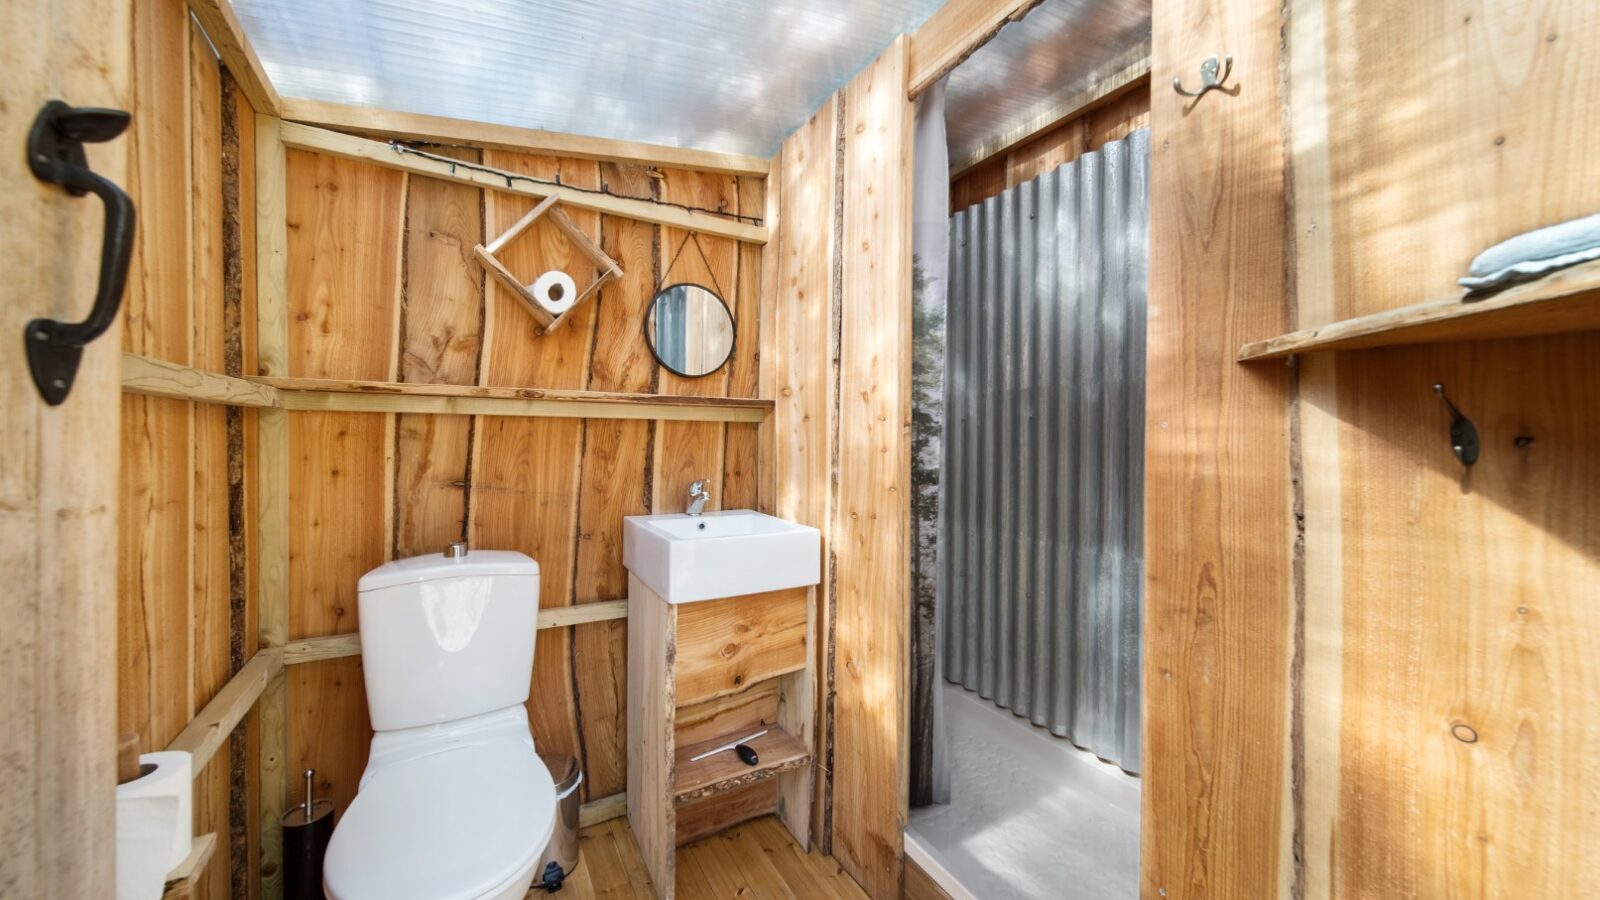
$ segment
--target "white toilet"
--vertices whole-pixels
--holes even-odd
[[[538,562],[518,552],[468,551],[458,543],[442,554],[392,561],[366,574],[359,581],[359,625],[370,720],[376,732],[357,795],[335,829],[324,863],[324,888],[331,900],[495,900],[524,897],[555,825],[556,797],[551,776],[535,752],[524,705],[529,693],[535,641],[539,586]]]

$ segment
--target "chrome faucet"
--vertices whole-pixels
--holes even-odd
[[[702,514],[705,505],[710,497],[705,479],[697,479],[691,483],[688,489],[689,504],[686,515],[693,516],[698,516]]]

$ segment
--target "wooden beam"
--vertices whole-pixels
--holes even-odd
[[[125,392],[228,405],[252,407],[277,407],[281,405],[279,391],[272,386],[210,372],[132,353],[124,353],[122,357],[122,388]]]
[[[909,99],[914,99],[994,37],[1008,23],[1020,20],[1043,0],[949,0],[937,10],[910,37],[910,59],[907,89]]]
[[[773,407],[772,401],[752,398],[700,397],[439,384],[371,382],[297,378],[259,378],[252,381],[279,389],[283,409],[298,411],[333,411],[485,415],[570,418],[604,418],[687,421],[762,422]]]
[[[284,652],[281,648],[268,648],[260,651],[235,675],[228,682],[165,749],[189,752],[193,757],[193,771],[198,775],[216,752],[228,739],[234,729],[254,705],[272,679],[281,671],[285,663]]]
[[[670,205],[524,180],[511,180],[497,175],[395,150],[389,144],[304,125],[286,122],[281,125],[282,140],[287,147],[363,161],[419,175],[464,183],[507,193],[541,199],[554,196],[570,206],[763,245],[768,240],[767,228],[703,212],[693,211]]]
[[[538,611],[537,626],[540,630],[627,618],[627,600],[618,600],[577,604],[568,606],[544,608]],[[361,653],[359,634],[349,633],[294,640],[284,647],[284,665],[292,665],[357,655]]]
[[[228,0],[188,0],[188,8],[194,15],[224,63],[257,113],[277,115],[282,107],[282,101],[267,76]]]
[[[985,141],[964,158],[951,160],[951,179],[955,180],[984,162],[1060,125],[1116,100],[1133,90],[1148,89],[1150,68],[1150,46],[1147,40],[1134,48],[1125,56],[1126,62],[1109,75],[1095,77],[1066,94],[1044,111],[1013,129]]]
[[[256,115],[257,358],[260,371],[268,375],[287,375],[289,357],[287,283],[286,155],[280,137],[280,121],[269,114]],[[282,647],[289,638],[289,480],[290,454],[287,415],[283,409],[262,409],[257,416],[257,508],[258,646],[263,649]],[[267,685],[260,700],[258,838],[260,845],[261,897],[265,900],[277,900],[283,895],[281,816],[288,802],[286,680],[281,670]]]
[[[586,136],[528,128],[387,110],[298,98],[283,99],[283,118],[296,122],[384,139],[414,140],[465,145],[480,148],[636,164],[676,167],[708,172],[765,176],[769,160],[752,156]]]

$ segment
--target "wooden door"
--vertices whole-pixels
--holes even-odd
[[[0,895],[7,897],[104,897],[112,893],[114,842],[116,490],[120,344],[118,324],[86,349],[69,396],[59,405],[47,405],[34,385],[24,353],[24,325],[41,316],[75,323],[87,315],[95,298],[101,258],[102,202],[37,181],[30,172],[24,148],[35,115],[52,98],[77,106],[128,108],[130,8],[128,0],[14,0],[0,8],[0,34],[5,34],[5,76],[0,82],[0,393],[0,757],[6,769],[0,785]],[[121,184],[125,170],[125,143],[116,140],[87,148],[91,169]]]

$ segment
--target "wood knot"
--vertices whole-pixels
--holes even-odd
[[[1451,734],[1459,741],[1470,744],[1478,741],[1478,734],[1474,728],[1464,723],[1457,723],[1451,727]]]

